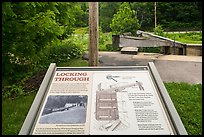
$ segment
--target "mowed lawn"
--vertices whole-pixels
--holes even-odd
[[[13,100],[11,99],[2,99],[2,134],[5,135],[16,135],[18,134],[25,119],[30,107],[31,107],[33,101],[35,97],[36,93],[33,92],[25,96],[20,96]]]
[[[166,88],[174,104],[187,131],[189,135],[202,135],[202,84],[195,84],[181,83],[177,83],[171,82],[173,83],[165,83]]]

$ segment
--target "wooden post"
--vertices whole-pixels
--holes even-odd
[[[89,66],[98,66],[98,47],[99,43],[98,38],[98,2],[89,2]]]
[[[156,2],[154,2],[155,14],[155,31],[156,29],[157,24],[156,13]]]

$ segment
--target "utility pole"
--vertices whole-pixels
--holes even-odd
[[[98,66],[98,49],[99,41],[98,34],[99,36],[98,31],[98,2],[89,2],[89,66]]]
[[[156,2],[154,2],[155,14],[155,31],[156,29],[157,23],[156,20],[157,22],[156,15]]]

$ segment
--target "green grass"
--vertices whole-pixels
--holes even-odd
[[[169,34],[171,33],[167,33],[166,32],[165,37],[172,39],[173,41],[175,37],[175,40],[183,43],[196,44],[202,44],[202,33],[173,33]]]
[[[200,84],[195,84],[193,85],[185,83],[165,83],[166,88],[174,104],[187,131],[189,135],[201,135],[202,133],[202,85]]]
[[[87,27],[80,27],[82,28],[77,28],[74,30],[74,34],[80,34],[78,35],[83,34],[88,34],[89,28]]]
[[[83,60],[79,58],[80,59],[73,59],[67,62],[63,62],[58,64],[55,64],[59,67],[69,67],[67,66],[73,67],[77,67],[88,66],[88,61],[84,60]]]
[[[2,134],[5,135],[17,135],[19,132],[25,119],[31,105],[33,101],[36,94],[34,92],[32,93],[31,93],[26,96],[20,96],[17,98],[13,100],[11,99],[3,99],[2,102]]]

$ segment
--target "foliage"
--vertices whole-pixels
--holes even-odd
[[[115,47],[111,44],[107,44],[106,46],[106,50],[104,51],[120,51],[121,49],[121,47]]]
[[[202,2],[157,2],[157,20],[158,24],[162,24],[165,29],[168,30],[185,30],[194,29],[201,30],[202,28]]]
[[[83,52],[88,49],[88,2],[3,2],[2,5],[2,80],[3,78],[2,85],[7,85],[5,94],[10,94],[8,92],[18,93],[21,94],[21,87],[17,88],[17,83],[23,79],[28,77],[33,73],[43,68],[47,68],[52,61],[60,63],[63,63],[75,57],[80,57]],[[142,29],[152,30],[154,23],[154,2],[100,2],[99,7],[99,22],[101,27],[99,30],[99,51],[113,51],[119,49],[113,49],[111,44],[112,38],[112,33],[102,33],[106,31],[111,32],[110,23],[114,29],[113,33],[122,33],[126,31],[132,31],[132,33],[136,33],[136,29],[139,23]],[[188,29],[202,29],[202,2],[157,2],[157,23],[161,25],[160,31],[162,30],[181,29],[187,28]],[[192,43],[202,43],[202,32],[201,35],[193,34],[194,35],[186,34],[183,39],[182,36],[173,36],[178,41]],[[78,30],[74,31],[74,29],[79,27],[85,27]],[[144,50],[151,50],[149,49],[141,49]],[[12,88],[16,89],[11,91]],[[73,30],[75,34],[73,36]]]
[[[101,28],[103,33],[104,32],[110,32],[111,30],[110,26],[112,19],[114,15],[118,11],[119,5],[122,3],[120,2],[99,2],[99,25]]]
[[[135,15],[139,21],[140,27],[141,25],[140,29],[143,30],[147,30],[145,31],[152,30],[153,27],[154,29],[154,2],[130,2],[129,4],[131,9],[136,11],[135,14]]]
[[[177,83],[173,82],[171,83],[165,83],[166,88],[172,100],[181,119],[189,135],[202,135],[202,84],[195,84],[181,83]]]
[[[38,54],[47,47],[59,44],[63,39],[67,38],[72,33],[75,22],[76,22],[75,17],[75,13],[78,9],[76,3],[62,2],[2,2],[2,39],[3,37],[2,45],[2,64],[3,78],[10,76],[13,76],[12,79],[15,78],[15,75],[26,72],[31,69],[36,67],[40,59],[39,58]]]
[[[88,50],[89,40],[88,27],[82,27],[84,28],[79,28],[75,29],[74,34],[68,39],[70,40],[77,44],[77,45],[81,45],[79,46],[83,47],[84,51],[87,50]],[[107,47],[108,44],[111,44],[112,40],[112,33],[103,33],[101,27],[99,27],[99,51],[108,51],[106,47]]]
[[[71,41],[83,49],[83,51],[86,51],[88,48],[88,42],[89,38],[88,33],[88,27],[84,27],[86,28],[81,28],[75,29],[74,34],[68,39],[64,41]]]
[[[89,22],[89,7],[88,2],[78,2],[77,5],[78,10],[75,11],[76,20],[75,27],[87,27]]]
[[[165,30],[166,31],[187,30],[201,30],[202,28],[202,2],[157,2],[156,7],[157,20],[157,24],[161,24]],[[139,22],[141,26],[141,29],[147,31],[151,31],[154,27],[154,2],[129,2],[131,9],[136,11],[136,15]]]
[[[164,36],[164,31],[161,25],[157,25],[154,31],[155,34],[160,36]]]
[[[74,59],[80,58],[87,49],[88,41],[88,36],[87,31],[88,33],[88,28],[86,27],[83,28],[75,29],[73,34],[67,39],[59,43],[54,46],[50,45],[52,46],[47,47],[41,52],[38,53],[39,60],[38,65],[41,69],[46,68],[50,65],[49,64],[54,62],[58,64],[69,64],[70,61]]]
[[[84,28],[79,28],[75,29],[74,34],[68,39],[66,40],[72,41],[79,46],[82,47],[83,51],[89,50],[88,49],[89,42],[88,44],[89,41],[89,37],[88,34],[89,36],[88,32],[89,34],[88,30],[89,31],[88,27],[82,27]]]
[[[54,62],[58,64],[59,63],[67,62],[68,61],[74,58],[78,58],[81,57],[84,52],[84,48],[79,45],[77,45],[73,42],[69,40],[65,40],[67,41],[62,42],[62,44],[55,46],[47,47],[47,49],[43,50],[45,51],[38,56],[40,57],[39,64],[37,65],[44,66],[49,66],[49,64]],[[40,56],[41,54],[42,56],[41,58]]]
[[[66,62],[66,61],[71,59],[72,58],[76,58],[80,57],[81,54],[82,56],[83,50],[84,49],[79,49],[81,48],[74,44],[72,45],[69,45],[71,44],[67,42],[63,44],[64,45],[52,47],[50,50],[51,51],[49,55],[49,58],[54,61],[57,62],[55,61],[60,62]]]
[[[185,43],[196,44],[202,44],[202,32],[197,33],[195,32],[189,32],[187,33],[167,33],[166,32],[165,37],[178,41]]]
[[[2,94],[3,98],[12,98],[17,96],[25,94],[24,93],[24,91],[23,86],[19,85],[18,86],[14,84],[10,86],[5,86],[2,90]]]
[[[18,82],[13,84],[11,83],[7,84],[3,84],[2,87],[2,96],[4,99],[7,98],[15,98],[22,95],[25,95],[24,87],[25,81],[29,79],[35,72],[33,71],[31,72],[30,72],[22,74],[15,75],[17,80],[18,78],[19,80]]]
[[[135,37],[136,33],[136,32],[140,27],[138,20],[135,16],[135,11],[130,9],[129,4],[126,2],[125,2],[120,5],[119,10],[116,15],[115,13],[114,16],[114,17],[111,24],[110,25],[111,28],[114,34],[118,35],[122,34],[126,32],[131,32]]]
[[[112,40],[112,33],[103,33],[101,28],[99,28],[99,51],[109,51],[107,49],[107,45],[110,44],[111,44]]]
[[[76,28],[74,31],[74,34],[79,35],[88,34],[89,28],[87,27],[78,27],[80,28]]]
[[[140,47],[138,51],[141,52],[154,53],[160,53],[160,47]]]

